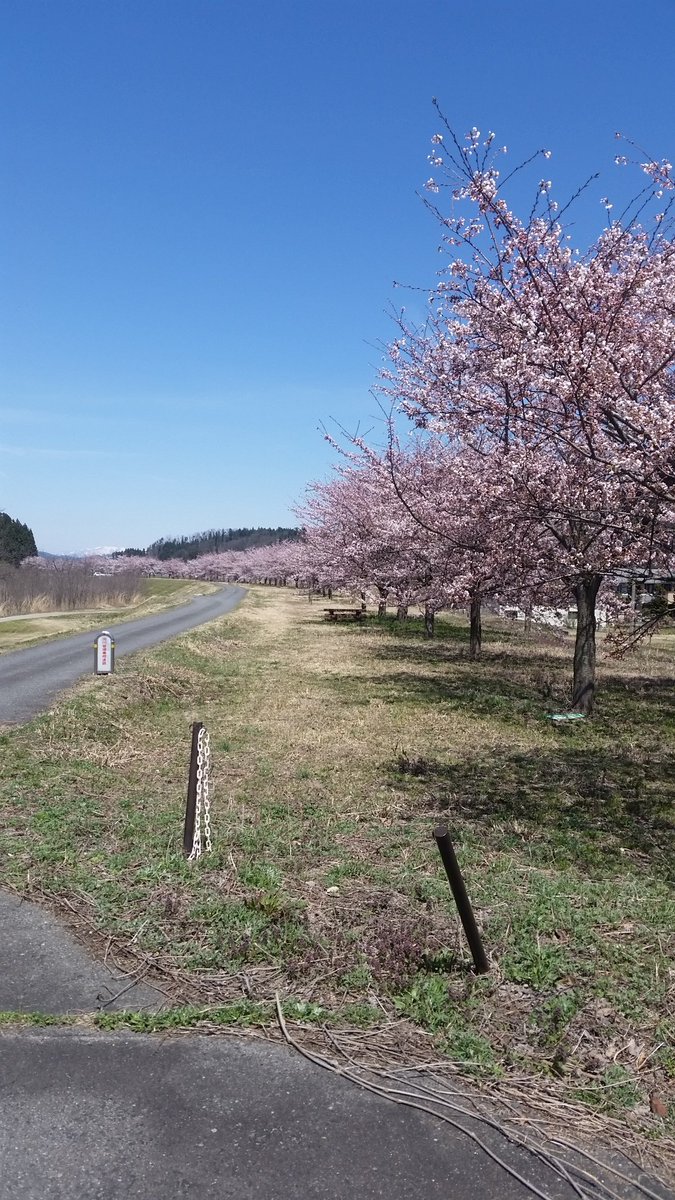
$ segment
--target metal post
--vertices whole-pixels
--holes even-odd
[[[198,747],[199,735],[204,723],[194,722],[192,726],[192,737],[186,807],[183,840],[183,850],[189,856],[192,851],[193,845],[196,808],[198,756]]]
[[[433,832],[467,939],[473,957],[476,973],[483,974],[489,971],[489,961],[484,950],[471,905],[446,825],[442,825],[435,828]]]

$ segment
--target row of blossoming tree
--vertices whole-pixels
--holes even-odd
[[[574,604],[577,613],[572,706],[589,715],[595,699],[596,609],[603,585],[610,595],[618,577],[673,570],[675,490],[675,245],[673,241],[671,164],[640,154],[643,187],[617,218],[605,199],[606,226],[586,253],[572,248],[569,217],[588,185],[562,207],[552,197],[550,180],[540,180],[528,219],[520,219],[505,200],[504,186],[548,151],[540,151],[502,180],[492,133],[484,141],[475,129],[461,143],[439,111],[442,130],[433,137],[432,169],[426,202],[442,228],[443,265],[420,324],[401,316],[379,383],[388,434],[379,450],[358,438],[346,439],[331,479],[310,485],[298,512],[304,528],[303,541],[202,556],[189,562],[122,558],[92,561],[93,569],[244,582],[295,582],[372,597],[381,613],[392,603],[403,617],[411,604],[421,607],[429,636],[438,610],[465,605],[470,612],[470,654],[480,651],[482,605],[487,601],[516,604],[526,612],[541,604]]]
[[[293,540],[244,550],[207,553],[187,561],[181,558],[161,559],[151,556],[91,555],[77,561],[95,575],[126,575],[201,580],[212,582],[226,582],[286,584],[304,582],[303,548],[300,542]],[[27,558],[22,565],[23,569],[38,568],[46,572],[67,572],[72,569],[72,558],[49,557]]]
[[[539,157],[535,155],[502,182],[492,133],[484,142],[476,129],[461,143],[439,111],[442,129],[433,139],[431,196],[426,203],[441,224],[444,264],[421,325],[398,318],[399,329],[380,380],[380,392],[390,406],[388,446],[378,454],[355,438],[333,480],[312,486],[302,511],[317,576],[375,590],[382,604],[393,595],[403,612],[410,601],[423,605],[429,630],[436,610],[461,603],[471,608],[471,652],[479,648],[481,602],[490,597],[517,603],[526,611],[541,600],[574,604],[577,614],[572,706],[590,714],[595,698],[596,608],[601,587],[640,572],[672,571],[675,521],[675,246],[673,242],[671,164],[642,154],[643,188],[616,219],[605,199],[606,228],[584,254],[572,248],[568,204],[560,207],[552,197],[550,180],[540,180],[528,219],[520,220],[504,198],[504,184]],[[399,413],[409,419],[416,433],[403,439],[395,434]],[[616,163],[632,165],[625,154]]]

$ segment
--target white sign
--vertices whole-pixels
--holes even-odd
[[[103,631],[96,639],[94,644],[95,648],[95,673],[99,675],[108,674],[114,670],[114,642],[109,632]]]

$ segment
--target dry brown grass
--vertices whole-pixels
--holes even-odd
[[[27,731],[11,734],[12,764],[0,796],[8,877],[23,888],[28,870],[33,888],[67,911],[93,945],[135,957],[171,985],[178,1000],[202,1005],[269,1004],[276,992],[329,1014],[351,1009],[363,1024],[418,1037],[458,1070],[547,1097],[550,1104],[580,1106],[599,1124],[617,1122],[638,1138],[660,1137],[664,1155],[674,1153],[664,1122],[649,1110],[651,1091],[674,1102],[671,1030],[673,907],[663,880],[670,837],[672,694],[673,657],[668,639],[623,663],[603,662],[598,718],[582,728],[557,729],[546,718],[546,709],[564,707],[568,689],[570,646],[561,638],[537,636],[530,641],[508,626],[489,623],[483,663],[471,664],[460,617],[446,624],[437,643],[426,643],[414,627],[327,625],[320,605],[291,590],[255,589],[237,613],[129,662],[111,680],[91,680]],[[178,855],[190,721],[205,721],[212,738],[215,854],[189,869]],[[430,834],[438,818],[449,820],[493,966],[487,979],[474,979]]]
[[[48,596],[34,598],[29,611],[0,617],[0,653],[51,640],[57,637],[98,629],[113,618],[117,621],[126,620],[149,615],[188,601],[197,595],[206,594],[217,590],[217,585],[198,581],[181,581],[171,581],[177,584],[175,589],[165,595],[155,593],[143,585],[138,593],[121,603],[111,598],[99,607],[75,611],[48,612],[51,602]],[[145,580],[142,584],[154,584],[155,580]]]

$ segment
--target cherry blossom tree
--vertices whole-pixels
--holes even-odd
[[[604,576],[632,563],[664,566],[672,554],[675,470],[675,249],[671,237],[671,164],[644,157],[641,166],[648,181],[637,199],[615,220],[605,199],[606,226],[586,253],[575,252],[566,223],[568,209],[552,200],[550,180],[541,180],[530,216],[522,221],[507,204],[492,133],[484,141],[476,129],[461,143],[443,117],[443,130],[433,138],[431,193],[450,195],[449,205],[428,202],[443,226],[443,245],[449,259],[432,294],[427,320],[421,329],[400,316],[400,334],[390,348],[390,366],[383,371],[382,390],[419,428],[430,430],[461,451],[485,485],[487,497],[516,545],[524,526],[530,530],[531,554],[541,580],[562,581],[575,598],[578,613],[572,706],[588,715],[595,704],[595,602]]]
[[[355,438],[351,450],[341,449],[343,461],[328,484],[313,484],[299,513],[305,524],[306,551],[313,559],[315,577],[355,591],[375,592],[380,616],[385,612],[387,603],[396,603],[398,615],[404,617],[411,603],[423,608],[427,635],[432,637],[436,611],[453,606],[467,606],[470,610],[470,653],[473,658],[480,652],[481,606],[483,599],[494,595],[506,582],[514,588],[516,564],[524,556],[506,552],[502,522],[491,504],[473,463],[438,438],[417,439],[403,448],[393,436],[386,451],[377,451]],[[521,592],[526,585],[519,579]]]

